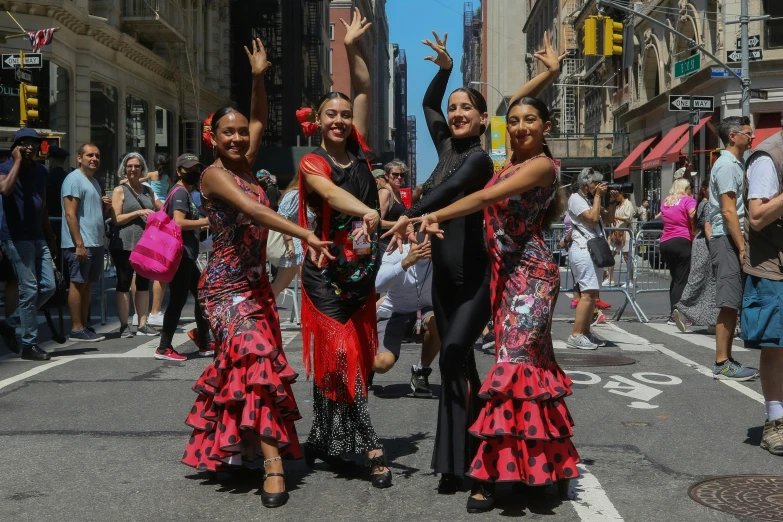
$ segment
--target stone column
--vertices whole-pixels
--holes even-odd
[[[72,132],[73,142],[70,146],[72,147],[72,158],[75,158],[74,150],[78,149],[80,145],[91,141],[90,129],[91,125],[90,94],[91,52],[87,49],[78,49],[75,54],[74,73],[73,90],[74,88],[74,107],[73,109],[75,125]]]

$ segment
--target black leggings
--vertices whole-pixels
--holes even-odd
[[[662,259],[666,264],[669,269],[671,275],[670,294],[670,301],[671,311],[673,312],[675,306],[680,300],[689,278],[692,243],[689,239],[681,237],[676,237],[660,243],[660,254]]]
[[[439,361],[442,386],[439,401],[438,421],[432,463],[432,467],[437,473],[463,476],[475,455],[479,441],[468,434],[468,428],[475,421],[481,407],[481,402],[478,397],[481,381],[475,363],[473,346],[491,317],[490,303],[489,274],[487,270],[484,278],[476,277],[473,281],[456,284],[451,279],[439,280],[436,269],[434,275],[433,302],[436,324],[441,336],[441,345]]]
[[[203,314],[198,299],[198,287],[200,272],[194,260],[183,256],[174,278],[169,284],[169,302],[165,312],[159,346],[161,350],[172,346],[172,340],[188,297],[188,293],[192,294],[195,300],[194,312],[200,341],[203,347],[208,346],[209,338],[209,325]]]
[[[116,292],[120,292],[124,293],[129,292],[131,287],[134,271],[129,261],[131,251],[123,250],[110,250],[110,254],[114,263],[117,275]],[[136,275],[136,290],[141,292],[148,291],[150,282],[149,279]]]

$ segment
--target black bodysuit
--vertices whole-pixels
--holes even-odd
[[[432,465],[437,473],[463,476],[474,455],[477,446],[468,435],[468,428],[475,420],[480,408],[480,402],[477,396],[481,383],[475,364],[473,345],[490,319],[489,262],[484,236],[483,211],[475,213],[440,224],[445,239],[433,238],[432,250],[433,268],[433,304],[437,326],[441,338],[440,365],[442,384],[439,405],[438,423]],[[430,178],[424,184],[422,198],[404,214],[413,217],[439,210],[484,187],[493,177],[493,163],[481,146],[479,136],[453,140],[441,107],[451,70],[440,69],[428,88],[423,103],[426,122],[439,156],[439,162]]]

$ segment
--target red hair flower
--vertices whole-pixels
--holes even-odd
[[[203,123],[202,128],[202,140],[204,144],[207,148],[212,149],[211,135],[211,127],[212,119],[215,113],[210,113],[206,118]]]
[[[319,128],[315,123],[315,113],[313,109],[308,107],[302,107],[296,111],[296,116],[302,128],[304,134],[308,137],[312,136],[318,132]]]

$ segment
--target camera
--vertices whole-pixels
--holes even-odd
[[[625,182],[623,183],[609,183],[607,186],[607,191],[615,191],[619,192],[623,194],[629,194],[633,193],[634,186],[632,182]]]

